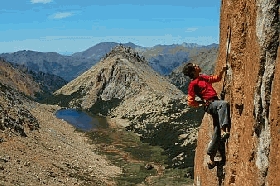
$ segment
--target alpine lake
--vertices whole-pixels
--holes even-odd
[[[188,186],[192,185],[193,181],[190,177],[187,169],[167,168],[166,162],[168,161],[168,157],[164,154],[164,150],[158,146],[153,146],[148,143],[141,142],[139,135],[120,127],[110,127],[105,117],[92,115],[83,111],[72,109],[62,109],[56,112],[56,117],[64,120],[75,127],[77,132],[83,132],[91,139],[90,141],[97,146],[97,153],[104,155],[115,165],[122,168],[123,174],[113,180],[120,186],[138,185],[169,186]]]

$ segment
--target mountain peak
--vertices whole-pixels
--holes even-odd
[[[84,109],[90,109],[95,105],[97,101],[111,101],[115,99],[119,100],[119,102],[124,102],[128,100],[135,103],[139,101],[135,101],[136,97],[145,97],[153,95],[158,98],[167,97],[173,99],[177,99],[182,97],[182,92],[169,82],[166,78],[161,76],[150,67],[143,57],[141,57],[131,48],[120,45],[115,47],[109,52],[105,56],[102,60],[92,67],[87,71],[63,87],[54,94],[58,96],[68,95],[71,99],[65,106],[76,107]]]
[[[105,58],[109,57],[113,57],[118,56],[126,59],[131,62],[142,62],[148,64],[148,63],[143,56],[140,56],[138,52],[137,52],[132,48],[128,46],[128,47],[125,46],[121,44],[115,47],[108,53],[104,56],[106,57],[101,60],[107,59]]]

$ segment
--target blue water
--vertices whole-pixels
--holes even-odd
[[[98,116],[93,116],[86,113],[85,112],[74,109],[62,109],[56,112],[56,116],[57,118],[62,119],[66,121],[70,124],[79,129],[83,131],[88,131],[99,128],[107,128],[108,126],[108,124],[105,118]]]

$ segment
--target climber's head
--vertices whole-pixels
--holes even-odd
[[[182,71],[185,76],[188,76],[192,79],[194,79],[198,76],[201,71],[200,67],[198,65],[191,63],[189,63],[185,65],[183,69],[183,71]]]

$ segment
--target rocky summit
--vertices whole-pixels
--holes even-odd
[[[55,92],[55,95],[71,95],[72,99],[69,101],[68,106],[89,110],[96,112],[101,112],[96,109],[103,109],[95,106],[101,104],[105,105],[105,104],[110,102],[111,108],[109,115],[116,117],[135,119],[139,115],[158,112],[165,112],[165,110],[171,102],[180,101],[184,105],[184,94],[168,81],[157,73],[148,65],[147,61],[131,48],[120,45],[116,47],[110,52],[97,64],[77,78],[66,85],[59,90]],[[113,106],[113,100],[119,104]]]

